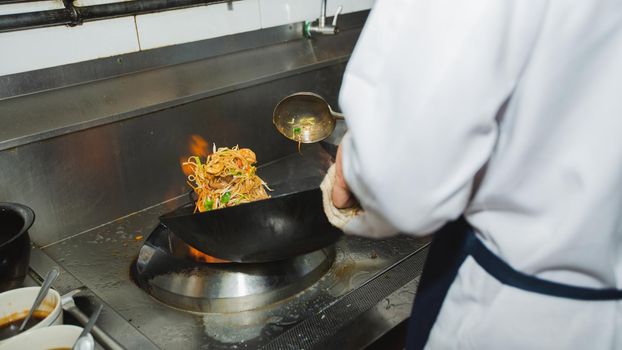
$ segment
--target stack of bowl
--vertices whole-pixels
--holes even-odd
[[[30,249],[30,242],[28,231],[34,221],[34,212],[29,208],[20,204],[0,202],[0,293],[0,338],[0,350],[50,350],[71,349],[82,331],[82,328],[70,325],[63,325],[62,300],[60,294],[51,288],[45,298],[34,312],[23,331],[18,332],[23,321],[27,316],[40,290],[40,287],[15,288],[22,285],[29,266]]]
[[[41,287],[28,287],[8,291],[0,294],[0,350],[52,350],[71,349],[80,335],[83,328],[71,325],[63,325],[62,300],[60,294],[51,288],[44,300],[34,312],[24,331],[20,332],[18,330],[24,319],[27,315]]]

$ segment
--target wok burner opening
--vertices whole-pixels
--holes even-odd
[[[225,262],[219,259],[198,254],[189,246],[160,224],[141,247],[137,260],[132,267],[133,280],[144,290],[156,299],[171,307],[191,312],[218,313],[240,312],[260,308],[288,298],[306,289],[322,277],[330,268],[334,260],[335,254],[333,246],[289,259],[275,262],[249,264]]]

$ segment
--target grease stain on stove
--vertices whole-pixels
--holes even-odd
[[[203,324],[205,333],[211,338],[225,344],[242,343],[250,340],[259,337],[266,323],[265,319],[256,320],[249,322],[243,315],[229,314],[208,314],[203,317]],[[235,329],[235,332],[231,332],[231,329]]]

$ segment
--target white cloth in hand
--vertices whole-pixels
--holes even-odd
[[[334,206],[332,199],[332,191],[334,186],[336,175],[335,165],[333,164],[329,169],[320,186],[322,193],[323,205],[324,211],[330,223],[343,231],[345,227],[353,218],[362,213],[361,208],[357,206],[355,207],[343,209],[339,209]]]

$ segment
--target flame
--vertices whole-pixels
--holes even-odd
[[[190,138],[189,149],[192,155],[194,155],[202,157],[208,157],[206,156],[210,153],[209,150],[209,143],[199,135],[194,134],[190,136]]]
[[[202,252],[191,246],[188,246],[189,250],[188,251],[189,255],[197,261],[208,263],[227,263],[231,261],[229,261],[213,257]]]
[[[199,156],[203,160],[211,153],[209,150],[209,143],[203,138],[199,135],[194,134],[189,137],[188,147],[189,155],[180,157],[180,165],[184,174],[187,176],[191,175],[192,173],[191,169],[183,165],[183,163],[187,162],[190,156]]]
[[[190,156],[198,156],[204,160],[211,153],[209,149],[209,143],[199,135],[194,134],[189,137],[188,148],[190,155],[184,157],[180,157],[180,164],[183,172],[187,176],[192,174],[192,170],[188,167],[183,165],[187,161]],[[229,261],[210,256],[191,246],[188,246],[188,254],[196,261],[208,263],[228,263]]]

